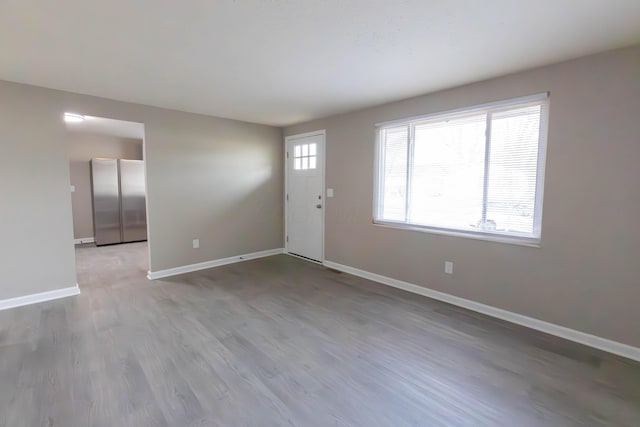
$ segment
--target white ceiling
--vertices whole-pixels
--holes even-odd
[[[84,116],[86,120],[79,122],[66,122],[66,127],[69,132],[76,132],[103,135],[107,135],[124,138],[144,139],[144,125],[141,123],[89,116]]]
[[[89,1],[85,0],[1,0],[0,5],[0,79],[14,81],[155,106],[275,125],[285,125],[387,102],[558,61],[640,42],[640,0],[448,0],[215,0],[184,0],[180,1],[132,0]]]

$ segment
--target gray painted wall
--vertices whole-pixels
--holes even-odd
[[[0,300],[76,285],[69,166],[69,158],[65,148],[67,135],[63,119],[63,112],[71,111],[94,116],[145,123],[145,156],[147,171],[148,215],[150,234],[150,268],[154,271],[257,251],[282,247],[282,194],[283,188],[282,155],[282,130],[278,128],[157,108],[0,81],[0,168],[2,175],[0,182],[0,260]],[[201,249],[191,249],[192,238],[200,238]]]
[[[335,188],[335,198],[326,200],[326,259],[332,261],[416,284],[635,346],[640,346],[640,312],[637,307],[640,300],[640,140],[640,47],[636,46],[503,77],[364,110],[285,128],[285,136],[326,128],[327,148],[327,187]],[[375,123],[537,93],[551,91],[549,131],[541,249],[387,228],[372,224],[372,212]],[[444,275],[444,260],[454,261],[454,275]]]
[[[0,83],[0,170],[0,300],[68,287],[76,286],[75,265],[69,185],[69,173],[67,152],[65,148],[66,129],[60,115],[55,113],[59,107],[54,97],[42,96],[41,90],[29,90],[22,86]]]
[[[78,239],[83,238],[93,237],[93,214],[91,188],[90,159],[98,157],[120,159],[143,160],[143,142],[139,139],[124,138],[106,135],[100,135],[78,132],[69,132],[67,138],[67,145],[69,160],[70,182],[75,188],[75,192],[71,193],[72,205],[74,238]]]

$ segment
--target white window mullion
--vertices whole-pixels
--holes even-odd
[[[409,223],[409,213],[411,205],[412,178],[413,170],[414,148],[414,143],[415,127],[413,124],[408,125],[407,140],[407,180],[405,199],[405,223]]]
[[[379,217],[383,217],[383,214],[385,210],[385,205],[384,190],[386,183],[385,165],[386,163],[386,131],[381,131],[379,136],[380,138],[379,162],[378,164],[379,170],[378,175],[382,177],[378,188],[380,204],[378,213]]]
[[[386,139],[385,135],[386,131],[382,129],[377,129],[377,161],[375,165],[376,169],[376,180],[374,189],[376,202],[374,206],[374,218],[383,218],[383,215],[385,203],[384,192],[386,177],[384,166],[386,162]]]
[[[487,216],[487,203],[488,197],[489,175],[490,164],[491,132],[491,122],[492,114],[487,112],[486,118],[485,141],[484,175],[483,188],[482,211],[481,221],[480,225],[483,230],[486,224]]]

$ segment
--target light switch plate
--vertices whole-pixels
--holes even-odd
[[[453,272],[453,262],[449,261],[446,261],[445,264],[445,273],[448,274],[452,274]]]
[[[70,186],[70,190],[72,193],[75,192],[75,187],[76,186],[72,185]]]
[[[332,188],[327,188],[327,198],[330,198],[334,197],[334,189]]]
[[[195,249],[199,248],[199,239],[193,239],[193,248]]]

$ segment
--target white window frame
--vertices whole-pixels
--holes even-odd
[[[541,234],[544,181],[546,158],[549,114],[549,91],[539,94],[477,105],[424,115],[389,121],[376,123],[376,141],[374,177],[373,223],[380,226],[476,239],[536,247],[541,247]],[[527,104],[542,104],[540,119],[540,126],[538,152],[533,229],[532,235],[522,235],[512,232],[472,230],[419,225],[401,221],[383,220],[382,216],[380,199],[384,180],[381,175],[383,154],[382,130],[393,127],[421,123],[426,121],[447,119],[462,115],[477,113],[492,113],[521,106],[527,106]],[[485,137],[485,171],[489,153],[490,128]],[[413,135],[409,135],[409,142],[413,145]],[[487,192],[487,182],[485,178],[484,191]]]

